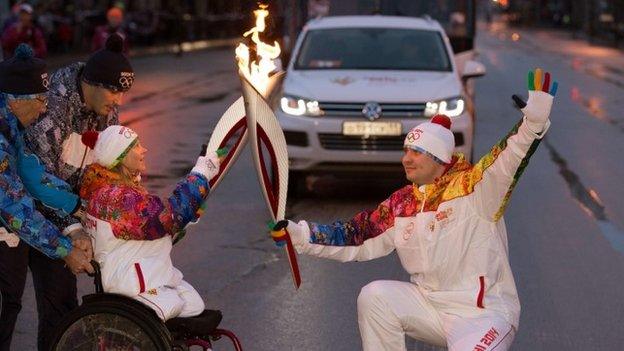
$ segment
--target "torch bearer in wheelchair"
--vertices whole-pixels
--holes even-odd
[[[127,296],[104,292],[102,283],[100,267],[96,261],[92,261],[95,273],[91,275],[94,279],[95,293],[84,296],[82,305],[70,312],[60,322],[49,349],[53,351],[80,350],[95,350],[99,351],[114,350],[132,350],[169,351],[187,350],[192,346],[199,346],[205,351],[213,350],[213,342],[224,337],[229,338],[236,351],[242,351],[242,347],[236,335],[230,331],[218,328],[222,315],[220,311],[206,310],[199,316],[182,318],[174,318],[163,322],[152,309],[140,302]]]

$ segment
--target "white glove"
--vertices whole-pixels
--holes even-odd
[[[304,220],[302,220],[297,223],[289,220],[288,225],[286,229],[290,235],[291,241],[294,246],[300,246],[306,243],[309,243],[310,237],[310,229],[308,223]]]
[[[554,96],[557,90],[558,84],[550,81],[550,73],[542,74],[542,69],[536,69],[535,72],[529,72],[528,80],[529,88],[529,97],[525,107],[521,109],[526,118],[527,125],[532,132],[539,133],[543,132],[546,125],[547,125],[553,102]]]
[[[195,172],[205,176],[209,182],[213,178],[219,173],[220,161],[215,151],[209,152],[204,156],[198,157],[196,164],[190,172]]]

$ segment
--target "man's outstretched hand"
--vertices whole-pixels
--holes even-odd
[[[285,245],[285,241],[286,239],[284,229],[287,231],[290,236],[291,241],[294,246],[300,245],[306,242],[309,238],[310,232],[309,227],[306,221],[301,221],[298,223],[288,220],[282,220],[275,224],[272,229],[271,232],[272,239],[276,242],[276,245],[281,246]]]

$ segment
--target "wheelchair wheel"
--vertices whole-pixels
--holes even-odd
[[[84,297],[82,305],[68,314],[60,324],[52,343],[51,351],[137,351],[142,350],[169,351],[172,347],[172,341],[171,336],[165,326],[153,311],[139,302],[124,296],[113,294],[92,294]]]

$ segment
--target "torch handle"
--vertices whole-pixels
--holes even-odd
[[[277,222],[273,228],[274,231],[279,231],[286,228],[288,225],[288,220],[281,220]]]
[[[223,147],[216,150],[216,153],[218,157],[224,157],[228,152],[229,151],[227,147]],[[202,144],[201,150],[200,152],[200,156],[206,156],[208,144]]]
[[[514,94],[513,96],[512,94],[512,99],[518,109],[523,109],[527,105],[525,101],[520,97],[518,95]]]

